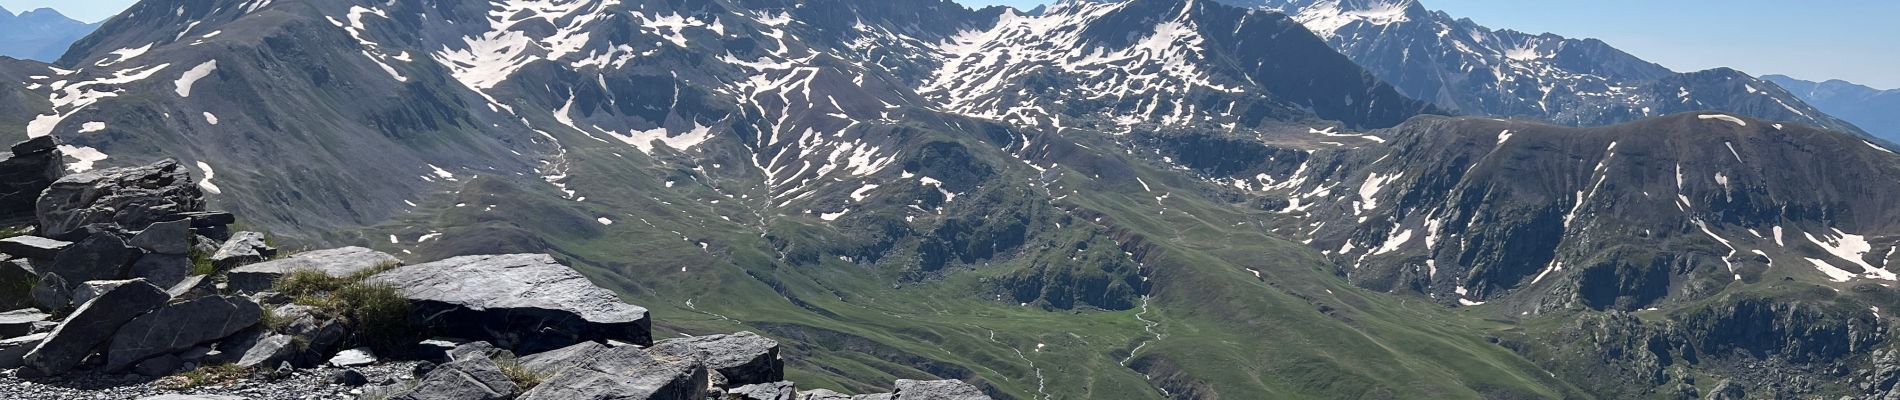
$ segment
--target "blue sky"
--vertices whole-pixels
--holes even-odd
[[[1599,38],[1623,50],[1681,72],[1728,66],[1756,75],[1781,74],[1809,80],[1842,79],[1883,89],[1900,88],[1900,0],[1824,0],[1814,1],[1754,0],[1420,0],[1427,7],[1494,28],[1506,28],[1535,33],[1549,32],[1571,37]],[[1002,4],[1028,9],[1047,2],[1032,0],[956,0],[971,6]]]
[[[1597,37],[1633,54],[1682,72],[1722,66],[1734,67],[1755,75],[1784,74],[1808,80],[1842,79],[1883,89],[1900,89],[1900,0],[1828,0],[1799,2],[1775,0],[1422,0],[1428,8],[1443,10],[1457,17],[1466,17],[1493,28],[1507,28],[1530,32],[1554,32],[1568,37]],[[0,0],[0,6],[17,12],[51,6],[76,19],[89,22],[102,20],[132,4],[135,0]],[[1000,4],[1029,9],[1046,1],[1030,0],[956,0],[974,6]]]
[[[123,10],[136,2],[135,0],[0,0],[0,6],[16,14],[35,9],[49,7],[53,8],[73,19],[89,23],[101,21]]]

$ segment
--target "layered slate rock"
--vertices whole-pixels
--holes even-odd
[[[0,309],[15,309],[32,305],[31,292],[39,280],[39,276],[30,263],[23,259],[6,259],[6,255],[0,255]]]
[[[103,233],[92,235],[60,252],[46,268],[44,272],[56,273],[69,282],[82,282],[98,280],[114,280],[123,278],[129,266],[140,257],[141,251],[126,245],[124,239],[114,234]]]
[[[411,390],[388,397],[392,400],[490,400],[512,398],[520,390],[500,369],[491,359],[476,357],[444,364],[431,371]]]
[[[229,290],[244,292],[255,292],[267,290],[282,276],[293,271],[302,270],[319,271],[334,277],[347,277],[357,273],[379,267],[400,264],[400,260],[390,254],[366,248],[353,246],[334,249],[312,251],[300,253],[281,259],[241,266],[231,270],[227,276]]]
[[[21,221],[34,219],[35,203],[42,191],[59,179],[64,173],[61,155],[55,151],[58,142],[52,135],[30,139],[13,146],[0,164],[0,221]]]
[[[7,369],[18,368],[24,365],[23,360],[26,354],[41,343],[50,334],[46,333],[38,333],[29,335],[4,339],[0,339],[0,369]]]
[[[940,380],[926,381],[901,379],[896,381],[893,400],[989,400],[992,398],[973,385],[958,380]]]
[[[579,273],[544,254],[466,256],[397,268],[371,277],[370,282],[391,284],[415,304],[416,311],[431,327],[456,336],[485,340],[521,353],[532,353],[559,348],[583,341],[601,341],[614,340],[644,345],[651,343],[650,322],[646,309],[622,302],[612,292],[594,285]]]
[[[275,256],[277,251],[266,243],[264,235],[256,232],[238,232],[225,241],[210,258],[213,265],[220,270],[229,270],[243,265],[260,262]]]
[[[34,309],[19,309],[0,313],[0,338],[7,338],[27,335],[31,333],[35,324],[47,320],[51,315]]]
[[[220,360],[245,368],[253,368],[263,366],[276,366],[293,358],[297,353],[291,336],[275,334],[263,329],[252,329],[240,333],[216,345]]]
[[[708,372],[701,360],[699,351],[681,343],[661,343],[645,349],[632,346],[615,347],[578,366],[546,379],[536,387],[521,396],[521,400],[601,399],[605,398],[628,399],[699,399],[708,385]]]
[[[129,266],[126,273],[128,277],[144,278],[157,286],[169,288],[182,282],[191,275],[192,264],[190,258],[185,255],[153,253],[148,253],[140,257]]]
[[[740,332],[733,334],[710,335],[666,340],[660,343],[676,343],[689,346],[702,352],[707,368],[719,372],[731,386],[777,382],[784,379],[783,366],[777,342],[750,332]]]
[[[191,247],[193,238],[192,227],[192,221],[188,219],[178,219],[178,220],[154,223],[132,237],[127,244],[152,253],[171,255],[187,255]]]
[[[35,203],[41,235],[59,239],[89,224],[112,223],[129,230],[143,230],[153,223],[179,213],[203,211],[202,193],[190,178],[188,171],[174,160],[165,160],[145,166],[96,170],[64,176],[48,187]]]
[[[70,305],[73,295],[69,283],[57,273],[46,273],[41,275],[39,281],[33,288],[30,293],[31,300],[34,306],[42,310],[55,311],[63,309]]]
[[[163,305],[170,298],[164,291],[140,279],[134,279],[111,290],[80,306],[59,326],[49,333],[48,338],[26,355],[24,361],[26,365],[49,375],[63,373],[78,365],[96,347],[108,340],[120,326],[138,316]]]
[[[0,252],[11,256],[42,260],[51,260],[62,251],[74,243],[42,237],[24,235],[0,239]]]
[[[185,350],[230,336],[243,329],[256,325],[263,316],[262,308],[248,299],[234,296],[213,296],[169,305],[133,319],[120,327],[113,337],[107,353],[106,370],[118,370],[150,357]]]
[[[588,341],[555,350],[529,355],[519,359],[520,366],[537,374],[545,376],[553,376],[579,365],[583,365],[590,361],[596,356],[607,351],[611,348],[601,343]]]
[[[727,391],[723,399],[746,400],[792,400],[795,392],[794,382],[786,381],[745,385]]]

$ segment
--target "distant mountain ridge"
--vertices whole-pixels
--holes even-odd
[[[1681,74],[1617,49],[1600,40],[1492,29],[1440,11],[1429,10],[1418,0],[1222,0],[1233,4],[1285,12],[1402,93],[1464,114],[1503,117],[1529,117],[1572,126],[1599,126],[1682,112],[1716,110],[1772,120],[1798,123],[1864,135],[1862,129],[1814,108],[1769,83],[1728,67]]]
[[[95,23],[86,23],[72,19],[51,8],[42,8],[24,12],[17,15],[4,8],[0,8],[0,56],[51,62],[64,54],[71,44],[95,30],[99,25]]]
[[[1900,141],[1900,89],[1882,90],[1837,79],[1820,82],[1802,80],[1783,75],[1765,75],[1763,79],[1776,83],[1821,110],[1853,123],[1873,134],[1889,141]]]

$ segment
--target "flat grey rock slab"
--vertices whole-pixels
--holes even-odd
[[[466,333],[510,332],[512,334],[469,338],[483,340],[523,353],[532,353],[560,348],[584,341],[616,340],[639,344],[652,344],[647,309],[621,301],[613,292],[595,285],[575,270],[544,254],[513,254],[457,257],[434,262],[404,266],[371,277],[370,282],[394,285],[403,295],[416,303],[418,314],[429,318],[427,322],[438,330],[460,336]]]

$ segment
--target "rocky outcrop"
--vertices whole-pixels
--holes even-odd
[[[39,222],[39,236],[62,238],[89,224],[111,223],[129,230],[141,230],[170,216],[186,212],[203,211],[205,206],[200,189],[194,184],[185,168],[174,160],[165,160],[148,166],[96,170],[65,176],[51,184],[36,202],[36,215]]]
[[[0,221],[19,221],[32,220],[34,204],[44,190],[63,175],[62,155],[56,151],[58,141],[51,135],[31,139],[12,146],[11,151],[0,163]]]
[[[241,292],[255,292],[267,290],[282,276],[293,271],[302,270],[319,271],[334,277],[347,277],[360,272],[386,266],[398,265],[402,262],[392,255],[367,248],[351,246],[337,249],[319,250],[300,253],[281,259],[247,265],[233,269],[227,273],[229,290]]]
[[[146,358],[185,350],[230,336],[240,330],[256,325],[262,317],[262,309],[249,299],[232,296],[214,296],[168,305],[133,319],[118,329],[112,339],[105,368],[109,370],[121,369]]]
[[[733,334],[712,335],[662,340],[659,345],[682,344],[700,351],[707,367],[723,376],[730,385],[737,386],[775,382],[784,380],[783,363],[779,356],[778,342],[750,332],[741,332]]]
[[[140,279],[134,279],[113,289],[82,305],[57,328],[53,330],[45,340],[25,356],[24,363],[41,373],[56,374],[64,372],[78,365],[98,346],[108,340],[121,325],[146,312],[162,305],[169,298],[164,291]]]
[[[650,323],[646,309],[622,302],[615,294],[593,284],[573,269],[560,264],[546,254],[516,254],[457,257],[434,262],[401,267],[375,275],[369,281],[394,285],[404,296],[414,302],[417,314],[428,328],[450,335],[473,336],[522,353],[531,353],[559,348],[578,342],[615,340],[635,344],[651,344]]]

